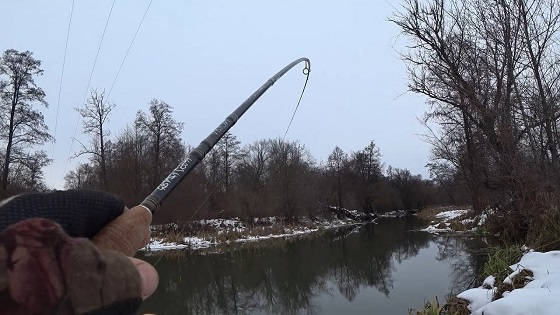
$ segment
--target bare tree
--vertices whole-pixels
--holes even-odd
[[[8,186],[10,170],[10,166],[15,160],[24,161],[23,147],[43,144],[48,141],[52,140],[42,114],[34,108],[34,104],[40,104],[46,107],[45,94],[42,89],[37,86],[34,80],[36,76],[42,75],[41,62],[33,57],[30,51],[21,52],[11,49],[5,51],[0,59],[0,138],[5,144],[2,175],[2,189],[6,190]],[[41,167],[45,166],[49,162],[37,164]]]
[[[100,181],[104,189],[107,189],[107,156],[106,152],[107,142],[107,137],[110,135],[106,125],[110,114],[116,105],[109,102],[106,98],[104,91],[92,90],[85,106],[78,109],[83,119],[83,132],[92,136],[92,147],[87,147],[82,143],[82,150],[75,155],[78,156],[88,154],[92,155],[99,166],[100,174]]]
[[[552,206],[544,204],[546,200],[557,200],[560,195],[559,137],[558,128],[560,121],[560,66],[557,53],[560,41],[560,4],[555,0],[502,0],[494,1],[472,0],[431,0],[427,1],[407,0],[402,11],[392,19],[412,42],[403,57],[409,68],[410,90],[426,96],[430,107],[425,119],[439,124],[441,132],[431,134],[429,138],[434,146],[432,167],[437,170],[452,165],[470,189],[473,207],[478,211],[487,206],[500,206],[514,233],[522,236],[530,217]],[[537,195],[550,196],[542,199]]]
[[[162,166],[162,154],[170,155],[172,151],[179,152],[181,156],[184,150],[181,144],[179,137],[183,127],[183,123],[176,121],[172,115],[172,109],[170,105],[154,98],[150,103],[149,112],[149,116],[141,111],[138,111],[135,124],[142,129],[148,137],[151,144],[151,148],[153,160],[150,169],[154,170],[151,181],[154,186],[161,180],[162,174],[162,170],[167,170],[169,167]],[[177,162],[176,158],[173,162]],[[179,151],[174,149],[180,149]],[[178,154],[172,154],[175,156]]]
[[[344,153],[342,149],[336,146],[332,153],[328,156],[327,167],[330,177],[334,179],[333,187],[336,195],[337,205],[338,209],[343,207],[343,178],[348,167],[348,157],[346,153]]]
[[[374,141],[370,141],[370,142],[364,149],[359,151],[352,154],[352,158],[350,162],[352,168],[354,172],[358,174],[363,184],[370,184],[378,179],[382,174],[382,166],[380,160],[381,155],[378,147],[376,146]]]
[[[71,171],[65,175],[65,189],[92,189],[97,187],[98,179],[98,173],[92,165],[85,163],[78,166],[76,170]]]
[[[234,168],[242,156],[241,153],[240,141],[237,140],[236,136],[228,132],[227,132],[218,143],[216,149],[221,156],[222,166],[222,174],[224,185],[225,192],[228,193],[230,186],[231,177],[233,173]]]

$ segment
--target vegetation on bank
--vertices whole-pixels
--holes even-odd
[[[430,129],[429,141],[433,144],[431,168],[433,177],[443,183],[458,178],[465,182],[468,188],[474,217],[486,216],[482,229],[490,235],[497,237],[502,245],[492,251],[484,268],[484,275],[493,275],[497,282],[510,273],[509,266],[520,259],[520,243],[541,250],[552,250],[560,248],[560,97],[560,65],[557,61],[558,44],[560,39],[560,7],[556,1],[508,1],[488,2],[472,0],[430,1],[407,0],[392,19],[409,41],[403,57],[409,68],[409,86],[411,91],[425,96],[429,105],[425,118],[425,123],[437,124],[439,128]],[[465,303],[453,297],[440,311],[446,314],[470,314]],[[462,226],[455,220],[456,226],[451,227],[451,222],[439,223],[432,230],[461,230]],[[425,311],[418,314],[441,313],[430,302]],[[495,298],[508,289],[498,286]],[[525,277],[520,280],[513,286],[523,286]]]
[[[560,65],[557,61],[558,43],[560,39],[560,7],[556,1],[501,1],[497,3],[472,0],[430,1],[406,0],[400,10],[391,19],[400,30],[408,42],[403,58],[409,68],[409,86],[411,91],[425,96],[429,105],[425,118],[427,126],[436,124],[427,138],[433,145],[432,160],[429,165],[434,179],[447,186],[458,178],[468,187],[471,205],[476,215],[487,209],[492,209],[494,213],[488,217],[487,231],[491,234],[498,234],[504,242],[556,247],[560,246],[558,230],[551,222],[558,222],[560,210],[560,83],[558,76]]]
[[[410,310],[409,313],[411,315],[439,315],[442,308],[439,303],[437,296],[434,300],[426,301],[424,307],[420,310]]]
[[[495,283],[496,287],[492,300],[500,299],[505,291],[510,291],[516,288],[521,288],[528,283],[527,276],[532,275],[529,270],[524,270],[516,275],[513,279],[512,284],[504,283],[504,279],[513,272],[510,267],[518,262],[524,253],[522,246],[516,245],[510,245],[501,247],[493,247],[488,249],[488,258],[484,264],[481,274],[477,275],[477,279],[491,279],[491,285],[486,281],[478,280],[477,283],[487,289],[492,289]],[[451,315],[468,315],[472,312],[468,309],[469,302],[452,294],[447,297],[444,304],[440,305],[437,297],[433,300],[426,302],[424,308],[417,310],[411,310],[409,314],[420,315],[442,314]]]
[[[307,217],[301,217],[294,220],[286,220],[280,217],[255,218],[251,220],[242,220],[238,218],[226,219],[206,219],[177,224],[156,225],[151,227],[151,241],[146,248],[147,250],[180,249],[184,248],[199,249],[235,243],[256,241],[289,237],[312,233],[334,228],[375,222],[376,216],[334,207],[329,212],[325,212],[320,218],[311,219]]]
[[[516,289],[524,288],[533,278],[533,270],[522,268],[512,275],[511,266],[516,265],[529,248],[546,251],[558,249],[558,244],[553,240],[558,240],[560,234],[556,233],[558,221],[555,221],[555,215],[543,219],[542,233],[535,241],[527,246],[513,243],[499,234],[492,235],[488,232],[496,228],[492,225],[497,223],[494,211],[483,211],[482,221],[480,216],[475,216],[472,210],[457,210],[451,207],[440,207],[420,211],[418,215],[431,223],[433,227],[439,229],[431,232],[475,232],[483,235],[496,236],[497,245],[483,249],[487,254],[487,258],[474,283],[474,287],[479,287],[491,292],[490,301],[495,301],[504,297],[506,293]],[[469,301],[450,294],[443,305],[437,300],[427,301],[423,308],[416,310],[410,310],[410,314],[422,315],[431,314],[466,315],[471,314],[469,307]],[[469,224],[475,228],[465,229]]]

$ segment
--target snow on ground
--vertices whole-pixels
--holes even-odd
[[[475,221],[475,219],[470,218],[466,218],[468,219],[461,220],[461,223],[464,225],[469,225],[474,223]]]
[[[242,238],[236,240],[235,242],[243,243],[263,240],[270,239],[283,238],[301,235],[304,234],[312,233],[318,231],[318,229],[311,229],[305,228],[307,229],[297,230],[291,231],[290,233],[280,234],[272,234],[260,236],[249,236]]]
[[[477,310],[491,302],[496,289],[495,288],[491,289],[486,289],[481,287],[479,288],[472,288],[461,293],[456,297],[469,301],[469,310],[474,311],[472,310]]]
[[[436,226],[438,225],[429,225],[428,227],[420,230],[421,231],[423,231],[431,233],[439,233],[448,232],[452,232],[452,229],[446,226],[445,228],[440,228]]]
[[[487,287],[491,288],[494,287],[495,283],[496,280],[494,276],[490,275],[483,281],[483,287]]]
[[[506,283],[511,283],[513,277],[518,274],[521,270],[526,269],[533,272],[533,280],[522,288],[515,289],[508,293],[498,300],[492,301],[488,298],[492,294],[488,294],[496,288],[490,290],[481,288],[470,289],[458,295],[459,298],[464,298],[470,302],[469,308],[474,315],[499,315],[503,314],[520,315],[554,315],[560,313],[560,251],[551,251],[546,253],[536,252],[530,252],[525,254],[518,263],[509,267],[513,272],[503,281]]]
[[[184,249],[184,248],[197,249],[207,248],[215,244],[214,242],[197,237],[185,237],[184,240],[184,244],[178,244],[174,242],[162,242],[161,240],[153,239],[150,242],[143,250],[157,251],[161,250]]]
[[[200,224],[201,226],[208,227],[212,228],[216,230],[226,230],[240,232],[246,229],[246,227],[240,219],[236,217],[231,219],[206,219],[200,220],[193,222],[196,224]]]
[[[436,214],[435,218],[440,221],[432,221],[429,226],[419,231],[423,231],[436,234],[438,233],[453,232],[453,229],[450,228],[450,221],[458,218],[468,213],[470,211],[466,209],[457,209],[453,210],[445,211]],[[464,225],[468,225],[474,223],[476,219],[465,219],[460,222]]]
[[[393,210],[395,211],[390,211],[379,214],[378,216],[382,218],[396,218],[405,216],[410,212],[406,210]]]
[[[464,209],[458,210],[460,209],[456,210],[452,210],[441,212],[436,215],[436,218],[445,220],[445,221],[454,219],[466,214],[469,211]]]
[[[254,235],[246,235],[232,241],[226,241],[225,244],[234,243],[245,243],[270,239],[274,239],[292,237],[317,232],[319,228],[330,229],[346,226],[357,225],[368,222],[360,223],[350,219],[336,219],[332,220],[312,221],[307,222],[313,227],[297,227],[292,229],[286,228],[282,234]],[[185,237],[183,242],[179,244],[174,242],[165,242],[160,239],[153,238],[147,246],[141,249],[145,251],[174,250],[181,249],[191,249],[195,250],[208,248],[219,244],[213,236],[205,238],[199,237],[193,237]],[[227,232],[242,232],[246,230],[246,226],[237,218],[231,219],[215,219],[201,220],[192,222],[203,227],[209,227],[215,230],[218,235]],[[274,224],[278,221],[276,217],[255,218],[255,223],[260,224],[270,225]],[[177,226],[169,225],[166,227],[177,228]]]

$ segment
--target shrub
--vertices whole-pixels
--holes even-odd
[[[529,230],[527,238],[527,243],[531,245],[531,247],[540,250],[545,251],[558,249],[560,245],[560,207],[557,205],[553,205],[538,217],[534,219]]]

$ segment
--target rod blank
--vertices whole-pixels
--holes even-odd
[[[158,209],[162,202],[171,192],[194,168],[223,136],[255,102],[280,78],[297,64],[305,62],[304,74],[309,76],[310,68],[310,60],[307,58],[299,58],[283,68],[267,81],[248,98],[234,111],[209,135],[199,144],[199,146],[189,153],[188,157],[177,166],[154,190],[150,195],[145,198],[141,205],[147,208],[153,213]]]

